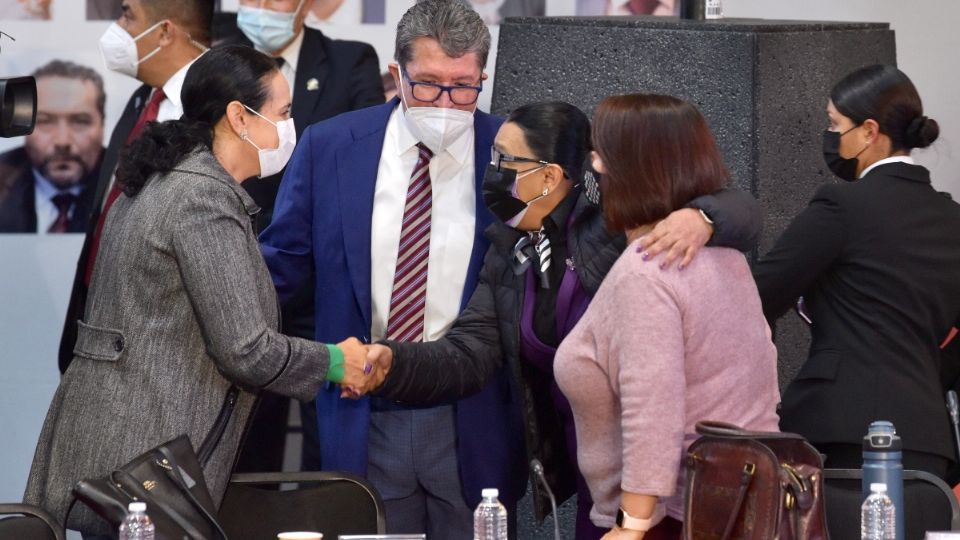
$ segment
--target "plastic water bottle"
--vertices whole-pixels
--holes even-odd
[[[871,485],[875,483],[883,483],[887,489],[886,494],[892,501],[898,517],[896,527],[896,540],[904,540],[905,536],[904,518],[902,447],[902,442],[892,423],[885,421],[876,421],[871,423],[863,440],[863,465],[862,500],[866,500],[871,493]]]
[[[474,516],[474,540],[508,540],[507,510],[498,500],[499,491],[494,488],[482,489],[482,500],[475,511]]]
[[[887,485],[880,483],[875,483],[870,486],[871,494],[863,503],[861,509],[861,540],[896,540],[896,513],[892,500],[886,495]]]
[[[154,540],[155,536],[155,527],[146,513],[146,503],[142,502],[130,502],[128,508],[128,512],[124,521],[120,526],[119,531],[119,540]]]

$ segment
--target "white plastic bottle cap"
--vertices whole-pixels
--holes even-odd
[[[482,490],[482,498],[496,498],[499,496],[499,492],[497,488],[486,488]]]
[[[146,502],[131,502],[128,506],[128,512],[146,512]]]
[[[887,492],[887,485],[884,483],[871,483],[870,488],[871,492],[878,493],[883,493]]]

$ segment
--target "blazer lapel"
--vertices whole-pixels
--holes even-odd
[[[365,328],[370,328],[372,323],[371,276],[371,226],[374,196],[379,166],[379,158],[383,147],[387,122],[397,102],[391,102],[390,106],[382,106],[384,114],[373,126],[372,130],[360,133],[353,131],[354,143],[337,151],[337,169],[339,200],[345,255],[356,299],[364,318]]]
[[[92,200],[91,219],[98,217],[117,164],[120,152],[125,145],[127,136],[133,128],[144,107],[152,89],[149,85],[143,85],[133,94],[112,133],[109,145],[104,155],[100,171],[100,177],[96,187],[96,191]]]
[[[310,118],[312,113],[320,99],[323,92],[323,88],[329,73],[329,64],[326,50],[324,46],[322,32],[305,27],[301,50],[298,59],[293,95],[293,101],[291,114],[293,118],[298,119]],[[297,134],[299,138],[307,126],[305,122],[296,125]]]
[[[496,118],[478,111],[474,114],[475,166],[475,232],[472,251],[461,301],[461,309],[465,308],[475,288],[488,244],[485,237],[484,232],[494,219],[483,200],[482,191],[482,185],[487,165],[491,159],[490,149],[495,138],[499,123]]]

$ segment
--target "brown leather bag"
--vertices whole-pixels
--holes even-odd
[[[800,434],[744,431],[733,425],[714,422],[697,423],[696,431],[702,436],[688,449],[683,540],[828,540],[823,497],[822,456]]]

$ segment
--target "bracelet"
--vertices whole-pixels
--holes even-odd
[[[704,210],[700,209],[698,209],[699,212],[702,217],[709,225],[713,226],[714,222]]]

